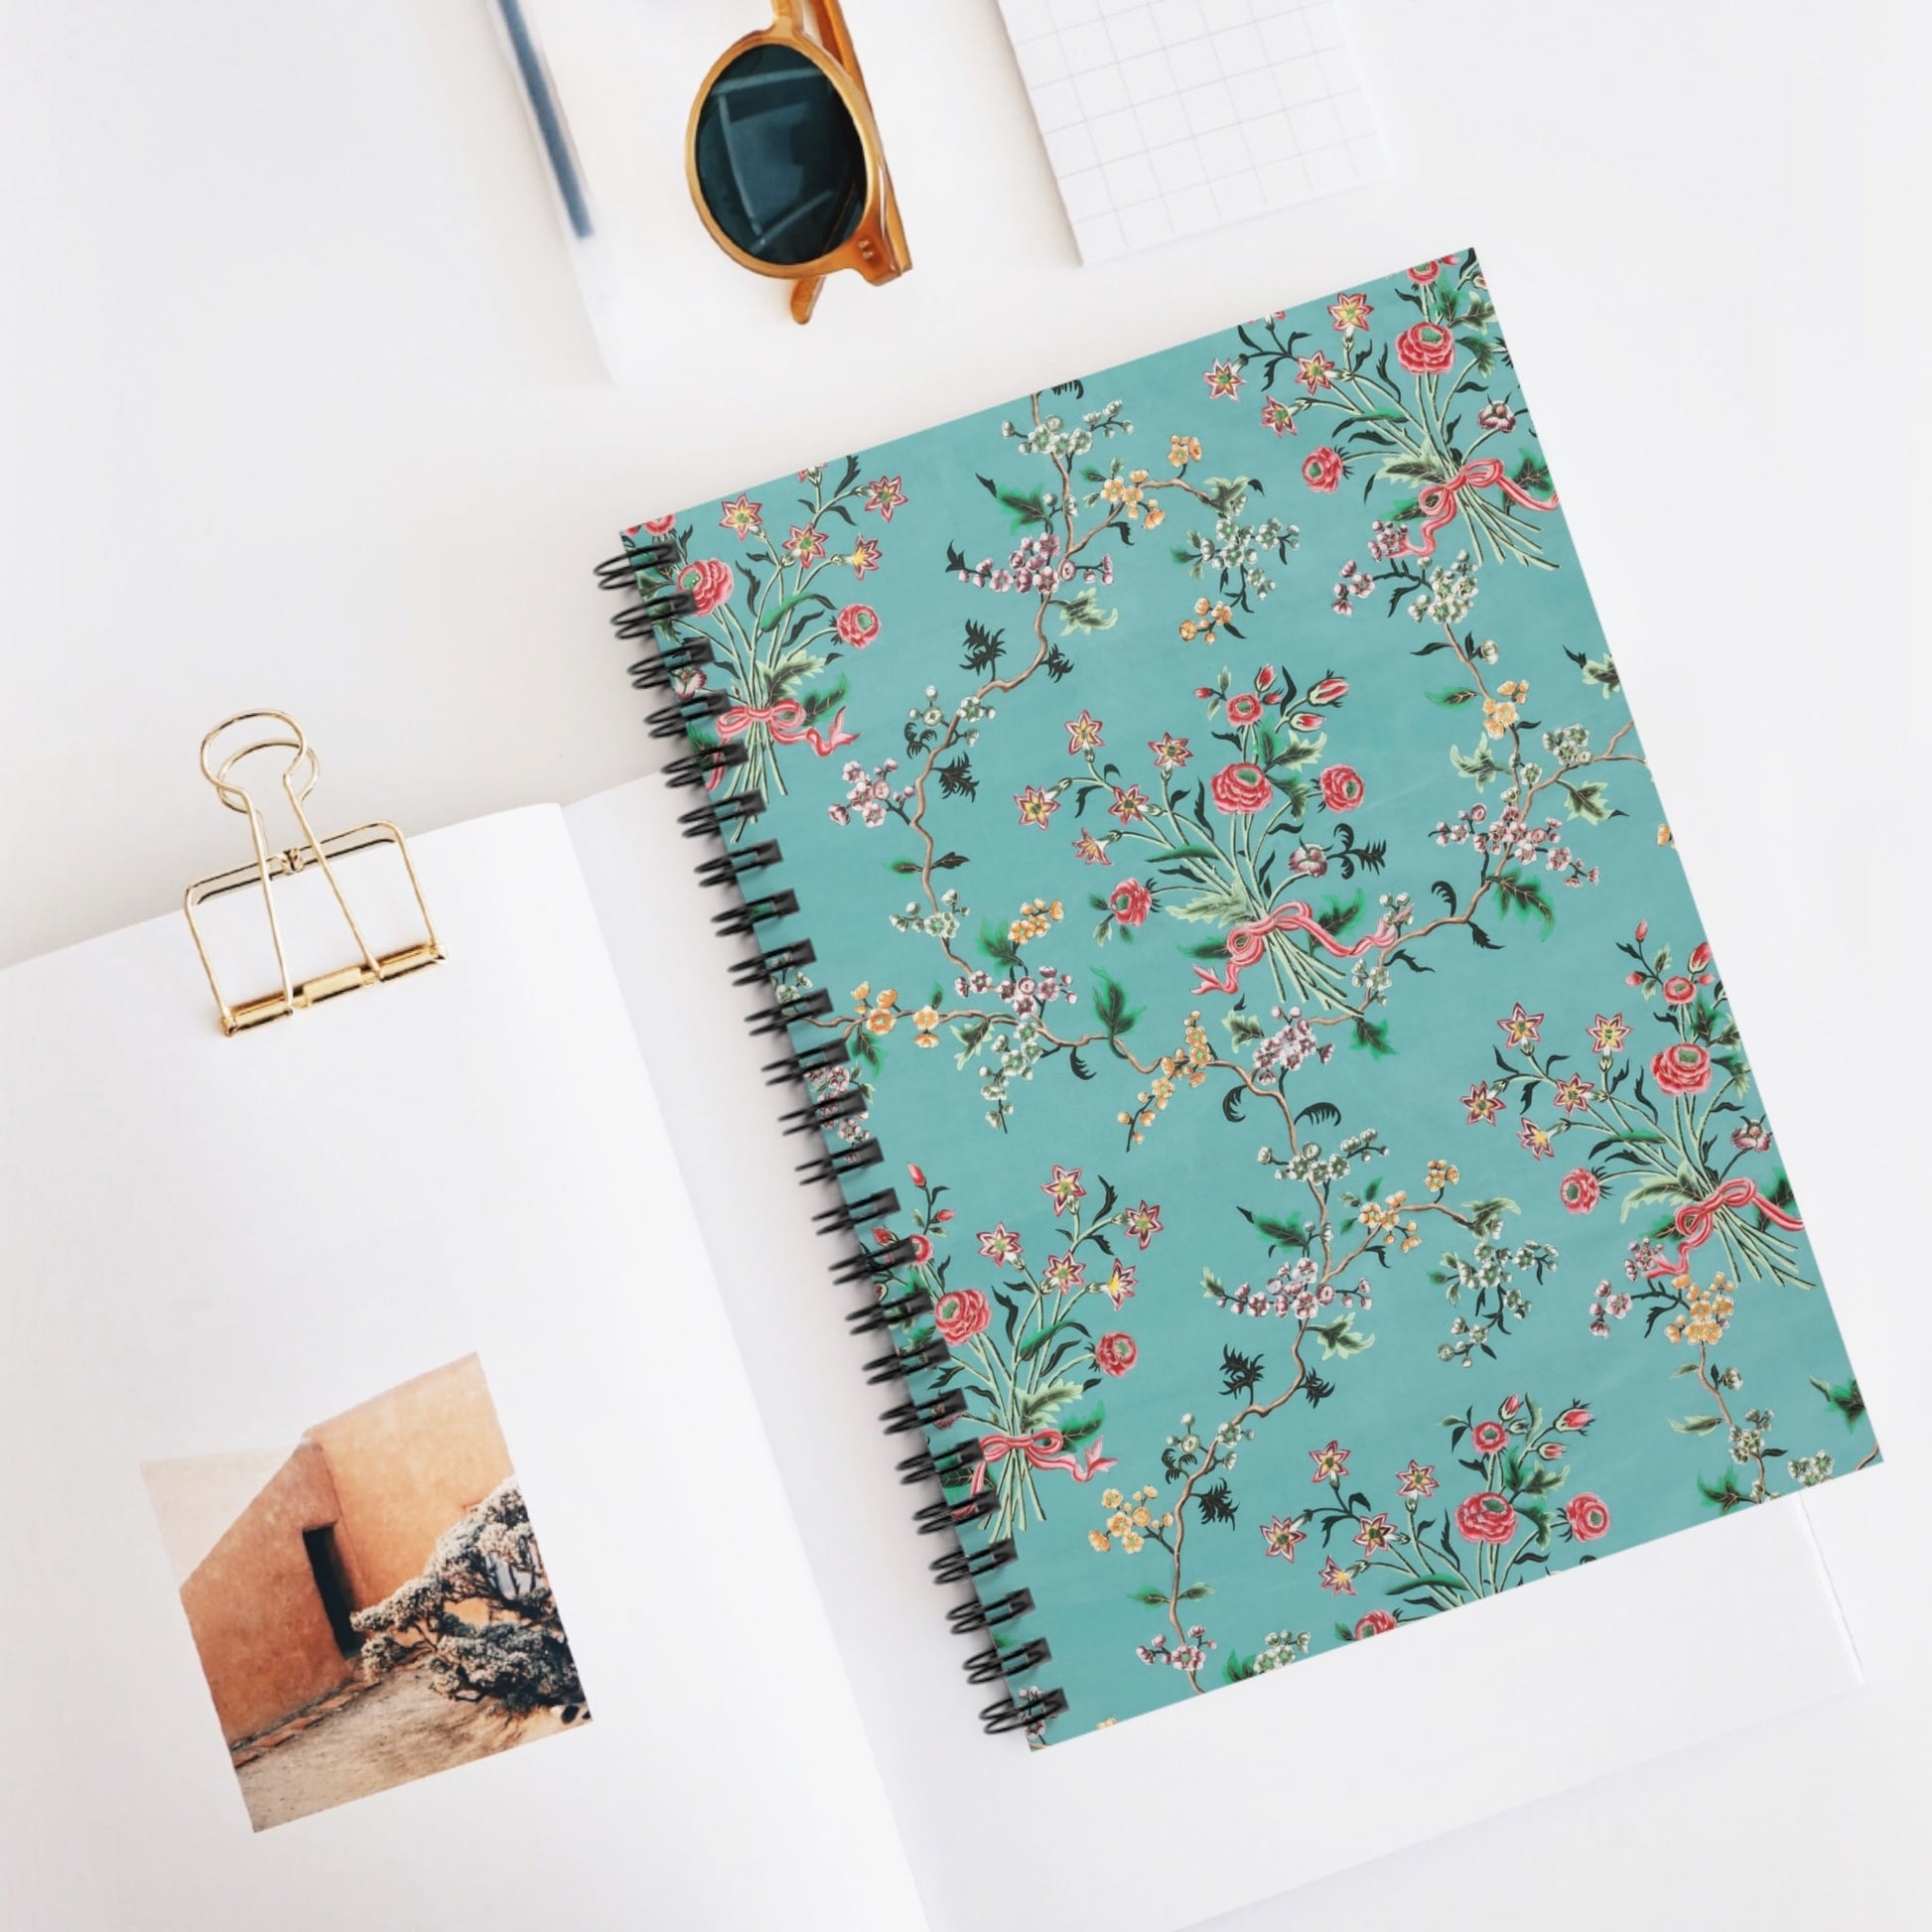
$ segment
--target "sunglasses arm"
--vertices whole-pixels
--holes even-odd
[[[787,21],[795,31],[801,29],[807,8],[816,15],[820,40],[832,57],[863,87],[863,79],[853,43],[838,0],[773,0],[774,19]]]

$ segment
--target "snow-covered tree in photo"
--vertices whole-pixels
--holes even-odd
[[[494,1702],[507,1716],[521,1717],[544,1707],[560,1708],[566,1723],[588,1716],[582,1687],[540,1557],[519,1486],[510,1477],[441,1536],[423,1573],[351,1618],[363,1640],[360,1662],[365,1676],[375,1680],[428,1652],[429,1681],[440,1694],[457,1702]],[[458,1606],[482,1607],[483,1621],[462,1614]]]

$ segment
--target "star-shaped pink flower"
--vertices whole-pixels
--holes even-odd
[[[1268,1556],[1281,1558],[1293,1563],[1297,1546],[1306,1539],[1307,1533],[1301,1526],[1299,1519],[1283,1515],[1261,1526],[1261,1530]]]
[[[1022,1258],[1022,1241],[1020,1236],[1007,1229],[1004,1223],[997,1223],[993,1229],[979,1232],[977,1237],[980,1254],[1002,1266],[1018,1263]]]
[[[1620,1013],[1610,1019],[1598,1014],[1587,1030],[1594,1049],[1600,1055],[1612,1054],[1620,1049],[1627,1038],[1630,1031]]]
[[[1056,1218],[1085,1195],[1086,1191],[1081,1183],[1082,1169],[1067,1169],[1054,1164],[1050,1180],[1040,1185],[1053,1201]]]
[[[1298,357],[1298,380],[1306,386],[1311,394],[1333,386],[1331,380],[1336,365],[1320,350],[1311,355]]]
[[[1337,1564],[1331,1555],[1324,1562],[1319,1581],[1323,1589],[1336,1594],[1355,1594],[1351,1571]]]
[[[722,503],[721,527],[731,530],[743,540],[761,532],[761,503],[750,500],[748,494],[742,493],[736,498]]]
[[[1029,785],[1020,793],[1015,795],[1015,801],[1019,808],[1021,824],[1044,828],[1051,816],[1059,807],[1059,800],[1056,795],[1035,785]]]
[[[879,512],[887,523],[891,521],[895,508],[908,501],[901,488],[902,477],[882,478],[866,485],[867,493],[865,509]]]
[[[1539,1041],[1541,1025],[1545,1017],[1544,1013],[1528,1014],[1519,1000],[1514,1003],[1512,1014],[1496,1023],[1505,1033],[1508,1045],[1514,1049],[1526,1049]]]
[[[1423,1465],[1413,1457],[1411,1463],[1397,1474],[1398,1489],[1401,1496],[1427,1500],[1440,1485],[1434,1473],[1435,1465]]]
[[[1216,360],[1202,376],[1209,389],[1211,398],[1236,399],[1244,378],[1239,360]]]

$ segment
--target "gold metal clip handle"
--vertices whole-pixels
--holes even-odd
[[[317,837],[304,805],[320,774],[320,761],[301,727],[286,713],[265,710],[240,713],[211,728],[201,744],[200,768],[224,805],[247,818],[254,862],[194,882],[184,897],[184,911],[215,1003],[223,1033],[230,1035],[333,997],[436,963],[444,957],[404,837],[393,823],[378,820],[329,837]],[[221,988],[197,911],[211,899],[259,887],[279,979],[279,987],[231,1005]],[[334,861],[380,845],[393,845],[403,865],[422,923],[422,937],[381,955],[372,949],[336,874]],[[273,882],[312,866],[319,867],[353,945],[353,958],[296,982],[291,976]],[[280,786],[302,838],[284,851],[272,849],[259,806],[234,774],[242,760],[271,750],[291,754],[280,775]],[[241,727],[258,728],[247,741],[215,762],[216,742]]]

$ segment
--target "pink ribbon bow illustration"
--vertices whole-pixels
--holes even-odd
[[[756,725],[764,725],[774,745],[807,742],[819,757],[826,757],[839,748],[857,741],[857,735],[843,731],[845,708],[841,707],[833,720],[829,736],[822,735],[816,727],[805,726],[806,712],[801,702],[786,697],[767,707],[734,706],[719,716],[716,727],[722,739],[732,739],[743,735]]]
[[[1087,1482],[1096,1472],[1116,1466],[1116,1459],[1101,1456],[1101,1440],[1096,1437],[1083,1466],[1076,1453],[1064,1453],[1064,1438],[1059,1430],[1048,1427],[1021,1437],[997,1433],[983,1437],[980,1443],[981,1462],[975,1467],[969,1493],[981,1493],[988,1469],[1011,1453],[1020,1453],[1035,1469],[1066,1469],[1076,1482]]]
[[[1258,962],[1264,956],[1266,936],[1272,932],[1306,931],[1335,958],[1354,958],[1378,947],[1394,944],[1400,935],[1383,917],[1369,934],[1346,946],[1337,941],[1320,925],[1306,902],[1294,901],[1279,906],[1262,919],[1235,925],[1224,944],[1229,963],[1224,979],[1202,967],[1196,967],[1196,993],[1215,990],[1232,995],[1238,991],[1240,973]]]
[[[1688,1272],[1688,1260],[1692,1251],[1706,1242],[1713,1230],[1718,1211],[1727,1208],[1742,1210],[1755,1206],[1773,1224],[1787,1230],[1802,1230],[1802,1219],[1784,1212],[1763,1197],[1752,1180],[1744,1176],[1732,1176],[1702,1199],[1682,1205],[1675,1213],[1674,1222],[1681,1239],[1677,1260],[1661,1256],[1646,1268],[1646,1278],[1666,1277]]]
[[[804,705],[793,699],[782,699],[767,707],[735,706],[722,713],[715,722],[722,741],[738,738],[757,725],[764,725],[774,745],[807,742],[819,757],[828,757],[838,748],[857,742],[858,735],[843,730],[845,709],[842,705],[833,719],[829,736],[822,735],[816,727],[806,726]],[[714,764],[705,782],[706,791],[717,789],[726,767]]]
[[[1424,484],[1418,491],[1418,507],[1423,515],[1421,540],[1405,539],[1405,549],[1391,554],[1430,557],[1436,549],[1436,533],[1457,515],[1459,492],[1464,488],[1499,487],[1508,498],[1526,508],[1545,513],[1556,510],[1561,504],[1554,493],[1548,500],[1537,499],[1508,477],[1500,460],[1486,458],[1469,461],[1449,482]]]

